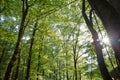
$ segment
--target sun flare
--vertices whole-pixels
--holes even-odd
[[[110,42],[108,37],[104,37],[102,40],[103,43],[107,44],[111,43]]]

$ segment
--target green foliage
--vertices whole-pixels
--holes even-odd
[[[70,80],[73,80],[74,76],[74,70],[75,72],[74,65],[74,55],[77,61],[77,68],[78,80],[80,80],[80,74],[81,76],[81,80],[90,80],[90,76],[94,80],[101,80],[99,69],[97,64],[97,60],[93,43],[92,38],[83,20],[81,12],[81,1],[65,0],[28,0],[28,3],[30,6],[29,12],[25,22],[26,27],[24,35],[21,44],[22,44],[21,49],[19,68],[18,76],[18,80],[24,80],[25,78],[27,65],[28,55],[31,40],[30,39],[32,35],[34,24],[35,26],[36,20],[37,18],[38,20],[38,24],[36,30],[36,34],[34,38],[36,40],[34,40],[32,52],[30,76],[31,80],[34,80],[38,78],[38,80],[62,80],[62,79],[66,80],[67,70],[68,72],[68,76]],[[0,80],[3,80],[6,69],[6,68],[13,53],[17,39],[18,34],[19,30],[20,22],[22,18],[22,0],[14,1],[16,0],[3,0],[0,4],[0,52],[0,56],[2,56],[3,51],[3,48],[6,48],[2,61],[0,64]],[[108,57],[106,57],[106,61],[107,65],[111,65],[109,62]],[[76,47],[76,54],[74,54],[73,47]],[[111,53],[112,51],[109,45],[108,44],[108,49]],[[103,26],[99,28],[101,28],[103,32],[105,32]],[[112,59],[114,57],[112,53],[111,55]],[[98,32],[99,32],[98,28],[95,27]],[[111,66],[109,66],[109,69],[112,69]],[[100,25],[102,25],[100,21],[99,20]],[[1,10],[5,7],[3,11]],[[114,63],[115,59],[113,59]],[[15,67],[17,64],[16,62]],[[116,63],[113,64],[116,65]],[[15,73],[14,70],[13,73]],[[77,40],[77,45],[76,43]]]

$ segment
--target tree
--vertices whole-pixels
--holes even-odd
[[[26,80],[29,80],[30,73],[31,63],[32,53],[32,49],[34,41],[35,36],[36,34],[36,30],[38,23],[38,19],[37,19],[35,24],[33,28],[33,32],[31,37],[31,41],[30,45],[29,54],[27,66],[27,70],[26,73],[27,71]]]
[[[102,39],[100,33],[102,33],[104,39],[107,30],[109,37],[120,33],[111,34],[117,31],[118,28],[113,29],[113,25],[118,24],[119,26],[119,21],[113,21],[115,20],[119,20],[116,14],[120,15],[119,4],[119,0],[86,0],[86,12],[83,16],[81,12],[82,8],[82,1],[78,0],[17,0],[19,1],[11,0],[1,0],[0,7],[0,79],[5,80],[30,80],[28,79],[35,80],[87,80],[91,79],[103,80],[100,74],[100,70],[101,71],[103,78],[111,80],[111,77],[115,79],[119,77],[114,78],[116,73],[120,73],[118,72],[115,67],[119,70],[116,63],[115,58],[119,66],[119,54],[115,53],[116,55],[116,59],[113,54],[110,44],[103,46]],[[117,51],[119,50],[115,47],[119,48],[118,43],[112,38],[114,40],[110,40],[116,42],[114,45],[112,42],[113,49]],[[100,18],[106,28],[104,29],[102,24],[101,24]],[[88,23],[87,22],[88,28],[84,21],[84,17]],[[105,52],[105,46],[108,51],[109,55]],[[114,38],[118,39],[120,35],[114,36]],[[97,23],[94,16],[96,16]],[[98,24],[101,27],[97,27]],[[111,21],[108,22],[109,18]],[[108,74],[111,70],[110,75]],[[84,15],[89,15],[87,17]],[[111,61],[109,58],[110,55]],[[90,31],[92,34],[91,36]],[[98,15],[100,19],[97,16]],[[114,20],[111,20],[113,18]]]
[[[14,53],[8,65],[7,70],[5,75],[4,80],[11,80],[12,70],[16,60],[18,59],[20,53],[21,45],[21,41],[24,34],[25,29],[26,25],[25,22],[28,11],[29,7],[27,0],[23,0],[22,3],[22,17],[20,27],[18,38],[14,52]]]
[[[97,56],[98,62],[100,68],[101,74],[104,80],[109,80],[107,79],[112,80],[111,76],[110,76],[105,64],[103,56],[102,47],[100,44],[101,43],[97,40],[99,39],[98,35],[96,31],[93,27],[92,19],[91,15],[92,15],[90,11],[90,18],[89,20],[85,12],[85,0],[83,0],[83,11],[82,9],[83,16],[86,22],[91,33],[93,37],[95,48]]]
[[[111,44],[114,51],[114,52],[116,59],[119,70],[120,70],[120,40],[119,42],[120,38],[120,26],[119,28],[120,24],[120,14],[119,10],[120,6],[118,5],[119,1],[120,0],[110,0],[109,2],[106,0],[88,0],[88,1],[91,6],[93,10],[95,10],[96,13],[99,17],[103,23],[104,26],[107,32],[110,39]]]
[[[106,1],[108,0],[91,0],[93,1],[89,0],[88,1],[93,9],[94,9],[96,13],[102,21],[105,28],[107,32],[111,42],[112,47],[115,53],[116,59],[119,67],[120,65],[120,41],[119,43],[120,35],[120,26],[119,28],[120,24],[120,16],[118,12],[119,11],[114,8],[117,7],[115,6],[120,7],[116,5],[111,6],[109,2]],[[118,3],[117,0],[116,3]],[[115,2],[114,0],[113,2]],[[109,14],[106,14],[107,13]]]

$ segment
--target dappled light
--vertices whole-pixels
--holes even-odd
[[[120,41],[119,43],[120,35],[120,11],[119,0],[61,0],[17,0],[19,1],[11,0],[1,0],[0,3],[0,80],[120,80],[120,71],[119,73],[120,65]]]

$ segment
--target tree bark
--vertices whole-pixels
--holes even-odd
[[[22,10],[22,18],[20,26],[20,31],[19,29],[18,37],[15,49],[12,57],[8,65],[5,75],[4,80],[11,80],[12,70],[16,61],[17,60],[19,56],[18,55],[20,54],[21,46],[22,37],[23,37],[25,29],[26,25],[25,27],[25,22],[28,11],[29,7],[27,1],[28,0],[22,0],[23,4],[22,7],[23,5]],[[25,7],[26,4],[26,9]]]
[[[77,48],[78,38],[76,36],[75,42],[73,48],[73,54],[74,66],[74,72],[75,80],[77,80],[77,75],[78,77],[77,72],[77,54],[76,50]]]
[[[13,80],[17,80],[18,78],[19,69],[20,61],[20,56],[19,54],[19,58],[17,62],[16,70],[15,75],[15,79]]]
[[[102,51],[102,47],[99,42],[98,40],[98,38],[99,40],[98,35],[96,31],[93,27],[92,20],[90,16],[90,21],[88,18],[85,12],[85,0],[83,0],[83,4],[82,11],[83,16],[88,27],[88,28],[90,31],[92,35],[93,40],[95,47],[97,57],[98,63],[100,70],[102,76],[104,80],[112,80],[111,76],[110,76],[105,64]],[[91,1],[92,1],[93,0],[91,0]]]
[[[66,80],[69,80],[69,72],[67,68],[69,66],[68,63],[68,59],[67,57],[66,60]],[[66,41],[64,44],[65,53],[66,57],[68,56],[68,51],[66,45]]]
[[[112,5],[119,14],[120,16],[120,3],[119,5],[120,1],[120,0],[109,0],[108,2]]]
[[[37,73],[37,80],[39,80],[40,71],[41,63],[40,58],[41,60],[41,54],[43,50],[42,46],[43,46],[42,40],[43,42],[44,38],[43,36],[40,37],[39,50],[38,60]],[[50,76],[51,76],[51,75],[50,74]]]
[[[80,70],[79,72],[79,80],[81,80],[82,79],[81,72]]]
[[[40,74],[39,73],[41,64],[40,66],[40,59],[41,57],[40,52],[41,50],[39,46],[39,51],[38,60],[37,73],[37,79],[35,80],[39,80],[39,76]]]
[[[69,76],[68,69],[66,69],[66,80],[69,80]]]
[[[105,0],[88,0],[88,1],[93,9],[94,9],[96,13],[102,21],[105,28],[107,32],[110,39],[111,44],[113,49],[114,50],[116,59],[119,67],[120,67],[120,16],[118,11],[116,11],[117,7],[116,10],[114,6],[113,8],[113,6],[109,4],[110,3]],[[114,2],[116,1],[110,0]],[[115,5],[118,7],[120,6]],[[118,1],[120,0],[116,0]]]
[[[2,51],[2,53],[0,57],[0,64],[1,64],[3,57],[4,57],[6,48],[3,48]]]
[[[34,40],[36,32],[37,29],[36,29],[38,21],[37,23],[38,19],[37,19],[35,24],[34,27],[31,39],[30,47],[29,52],[28,60],[27,67],[27,71],[26,80],[29,80],[30,72],[31,67],[31,63],[32,51]]]

